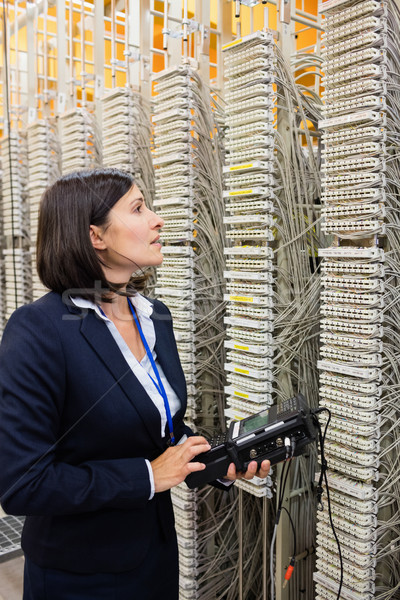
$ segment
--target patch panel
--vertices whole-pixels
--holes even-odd
[[[322,69],[328,77],[332,71],[343,69],[353,65],[361,64],[367,62],[375,63],[383,62],[386,58],[385,52],[380,48],[373,48],[369,47],[353,52],[346,53],[331,59],[329,59],[322,63]],[[326,96],[324,100],[327,100]]]
[[[361,290],[364,293],[353,293],[346,291],[326,290],[321,291],[321,299],[326,302],[332,304],[339,303],[350,304],[358,306],[372,306],[370,307],[378,306],[383,309],[384,303],[384,299],[382,295],[365,293]]]
[[[238,304],[232,303],[228,308],[228,312],[232,315],[241,315],[246,316],[252,318],[272,321],[274,317],[273,312],[270,308],[260,307],[255,307],[250,305],[242,304]]]
[[[231,91],[227,91],[225,95],[226,102],[236,102],[247,99],[248,101],[254,97],[258,97],[263,95],[269,97],[274,93],[272,84],[274,80],[272,76],[269,76],[268,82],[258,83]]]
[[[321,584],[319,588],[317,586],[319,594],[321,594],[321,597],[315,599],[318,600],[332,600],[332,594],[333,596],[333,600],[337,600],[337,594],[339,587],[339,582],[333,580],[329,578],[323,574],[322,576],[317,572],[313,574],[314,581]],[[342,587],[341,594],[342,600],[373,600],[373,595],[365,592],[361,593],[356,592]],[[326,586],[333,592],[325,597],[326,590]]]
[[[155,147],[155,153],[157,154],[159,150],[163,149],[165,146],[167,149],[176,142],[184,143],[190,141],[190,134],[188,130],[182,131],[178,129],[163,135],[157,135],[154,141]]]
[[[273,294],[273,290],[270,284],[266,283],[254,283],[231,280],[226,287],[227,291],[233,294],[239,293],[243,293],[246,295],[250,295],[254,294],[258,296],[263,294],[270,296]]]
[[[270,66],[274,55],[273,54],[272,48],[265,48],[264,52],[259,56],[255,58],[250,58],[232,66],[227,66],[224,72],[225,78],[234,77],[243,73],[247,71],[262,70]]]
[[[354,172],[356,173],[348,173],[337,176],[326,176],[325,183],[327,187],[333,186],[342,187],[354,187],[361,186],[367,187],[376,185],[383,188],[386,184],[386,180],[384,174],[380,172],[374,173]]]
[[[348,334],[346,336],[335,333],[325,332],[320,333],[320,339],[322,343],[330,344],[330,345],[357,349],[372,352],[383,352],[383,343],[381,340],[374,338],[364,338],[357,335]]]
[[[367,382],[359,381],[357,379],[350,379],[349,377],[327,373],[320,373],[320,382],[329,386],[336,387],[346,390],[345,392],[352,391],[358,394],[363,394],[367,400],[371,394],[373,396],[380,393],[380,386],[375,382]],[[362,400],[358,396],[356,398]]]
[[[232,166],[223,166],[223,174],[230,174],[238,172],[246,172],[256,170],[264,170],[269,169],[269,163],[252,159],[252,160],[239,164],[236,164]],[[231,181],[228,178],[227,181]]]
[[[336,528],[343,533],[351,535],[362,541],[376,542],[377,534],[370,526],[362,526],[355,522],[350,515],[342,517],[337,514],[333,514],[333,520]],[[325,525],[329,526],[329,516],[326,511],[322,511],[320,515],[322,522],[325,522]],[[359,519],[362,519],[361,514]],[[339,508],[335,506],[334,508]]]
[[[154,199],[153,202],[154,207],[165,207],[178,206],[184,208],[193,208],[193,202],[190,193],[188,189],[188,197],[176,196],[171,193],[169,197],[161,198],[159,197]]]
[[[249,215],[260,212],[267,213],[273,213],[273,204],[270,200],[264,199],[254,199],[251,201],[238,202],[236,198],[229,197],[229,202],[225,202],[225,208],[226,212],[231,213],[243,213]]]
[[[226,238],[234,240],[254,240],[273,241],[274,237],[273,232],[267,227],[263,229],[259,229],[255,228],[253,229],[247,228],[243,228],[232,230],[228,230],[226,233]]]
[[[173,122],[160,125],[156,125],[153,127],[155,136],[159,137],[163,137],[174,135],[184,135],[189,136],[190,124],[187,120],[181,119]]]
[[[332,247],[318,250],[318,256],[324,258],[328,258],[345,259],[350,258],[356,260],[375,260],[380,262],[384,262],[384,253],[382,249],[375,247],[360,247],[358,248],[354,246],[340,246],[336,247]]]
[[[192,289],[174,288],[168,287],[161,287],[157,281],[157,285],[154,292],[158,295],[174,297],[185,299],[189,299],[194,300],[194,293]],[[169,297],[168,301],[169,305],[171,303],[171,299]]]
[[[247,303],[251,303],[252,305],[261,306],[271,308],[273,307],[272,297],[268,296],[260,296],[246,295],[242,292],[240,295],[228,294],[224,294],[224,300],[230,302]]]
[[[272,261],[268,259],[248,257],[249,258],[242,258],[244,259],[236,258],[227,259],[225,263],[226,267],[231,270],[242,270],[248,272],[257,272],[261,273],[265,271],[272,271],[274,268]]]
[[[378,515],[378,506],[375,500],[361,500],[352,496],[347,495],[342,493],[335,490],[330,490],[331,499],[335,504],[351,510],[355,512],[363,515],[368,514],[374,515],[374,516]],[[372,562],[370,556],[368,562]]]
[[[230,396],[227,399],[227,407],[224,411],[224,414],[227,419],[235,420],[240,420],[258,412],[265,408],[265,404],[258,404],[252,403],[248,400],[240,400],[237,398]]]
[[[272,110],[274,107],[275,99],[271,94],[271,98],[264,95],[259,96],[253,96],[251,100],[251,109],[258,109],[256,108],[267,110],[265,109]],[[232,115],[242,112],[247,111],[250,109],[248,100],[238,100],[240,101],[230,103],[226,108],[226,115]]]
[[[163,238],[163,241],[171,243],[176,242],[188,242],[194,240],[193,231],[188,229],[183,233],[181,229],[177,228],[174,232],[174,230],[171,231],[163,230],[162,234]]]
[[[387,89],[385,81],[372,79],[365,79],[363,80],[359,80],[355,82],[350,82],[335,88],[322,91],[321,95],[325,102],[329,103],[342,100],[362,94],[373,94],[379,96],[386,96]]]
[[[251,392],[261,393],[265,393],[272,394],[272,374],[270,373],[271,378],[270,381],[266,380],[262,380],[258,381],[247,378],[238,374],[228,373],[227,376],[227,382],[238,388],[246,391],[246,393]]]
[[[272,191],[270,188],[262,187],[253,187],[255,188],[243,189],[229,190],[223,192],[223,197],[226,198],[232,199],[250,196],[258,196],[268,198],[272,197]]]
[[[230,151],[226,156],[226,161],[229,165],[243,162],[244,160],[248,159],[250,151],[251,153],[252,159],[256,160],[269,161],[273,160],[272,152],[270,148],[253,148],[250,150],[248,148],[242,151]]]
[[[187,164],[178,162],[178,164],[169,164],[166,166],[158,166],[155,170],[156,177],[162,179],[164,180],[160,183],[164,184],[165,179],[172,176],[179,174],[189,175],[189,168]],[[185,160],[187,155],[182,155]]]
[[[274,121],[274,115],[271,109],[266,110],[260,109],[256,110],[252,109],[245,112],[235,114],[226,118],[226,125],[232,128],[233,127],[244,126],[251,123],[256,122],[262,121],[270,123]]]
[[[368,379],[373,380],[375,379],[379,381],[381,380],[381,373],[379,369],[370,368],[364,367],[355,367],[332,361],[318,360],[317,365],[318,369],[332,372],[350,376],[362,379]]]
[[[247,137],[252,136],[256,134],[260,134],[273,133],[273,120],[268,122],[257,122],[249,124],[237,126],[229,130],[226,134],[227,140],[234,140],[238,138]]]
[[[178,98],[174,97],[171,101],[163,104],[163,111],[156,114],[152,115],[152,122],[157,124],[163,121],[167,121],[171,119],[190,119],[191,115],[189,108],[190,106],[190,102],[188,98]]]
[[[237,385],[235,384],[229,385],[224,387],[224,390],[227,395],[231,395],[237,398],[251,402],[260,405],[267,407],[272,404],[272,384],[266,393],[257,393],[249,390],[245,387]]]
[[[363,501],[378,501],[378,494],[376,489],[373,485],[355,481],[349,478],[344,475],[328,471],[327,476],[329,487],[333,489]],[[366,553],[370,553],[371,549],[369,546]]]
[[[386,164],[384,159],[364,156],[361,162],[360,157],[356,158],[350,158],[334,160],[330,160],[324,163],[321,170],[328,175],[331,175],[337,172],[341,173],[341,172],[349,170],[369,170],[373,171],[378,170],[386,170]]]
[[[248,353],[244,354],[239,352],[237,351],[228,351],[226,354],[226,359],[231,362],[240,364],[244,364],[257,369],[273,369],[271,358],[273,354],[269,352],[268,356],[253,356]]]
[[[343,398],[339,392],[328,386],[323,386],[322,389],[327,391],[320,391],[321,397],[321,404],[330,410],[334,413],[342,415],[344,418],[357,419],[359,423],[363,423],[368,424],[372,423],[374,427],[380,424],[379,413],[377,412],[381,407],[381,403],[379,398],[375,399],[374,396],[367,398],[368,402],[367,408],[363,403],[364,398],[360,400],[361,408],[357,405],[358,397],[355,402],[353,400],[349,401],[348,398],[352,398],[352,394],[343,394]],[[374,403],[371,410],[371,403],[374,402]],[[358,425],[361,427],[364,425]]]
[[[268,480],[262,480],[256,477],[254,477],[251,482],[242,479],[237,481],[234,486],[242,489],[248,493],[254,496],[261,498],[261,497],[272,498],[272,494],[271,489],[272,483]],[[259,481],[257,484],[257,480]]]
[[[271,335],[264,344],[248,344],[241,341],[237,339],[226,339],[224,342],[224,347],[228,349],[235,350],[240,352],[244,352],[262,357],[267,356],[272,356],[273,344],[273,339]]]
[[[231,373],[236,373],[245,377],[256,379],[260,382],[264,380],[272,380],[272,371],[271,373],[272,364],[270,364],[268,369],[259,370],[250,367],[244,367],[243,365],[227,362],[226,362],[224,366],[225,370]],[[256,387],[255,389],[256,391],[260,388]],[[265,391],[262,387],[260,391]],[[253,385],[253,381],[250,385]]]
[[[351,556],[349,551],[347,551],[346,555],[343,555],[344,563],[344,569],[358,579],[361,579],[371,575],[374,578],[372,570],[374,566],[370,559],[367,563],[367,557],[357,554]],[[318,559],[333,564],[336,568],[340,568],[340,561],[337,552],[337,547],[336,549],[328,547],[326,548],[318,544],[316,552]],[[361,557],[361,563],[358,562],[358,557]],[[355,520],[357,520],[357,516],[354,514]],[[320,541],[322,536],[319,536]]]
[[[272,273],[269,271],[262,271],[258,272],[254,271],[246,271],[236,270],[234,271],[224,271],[224,278],[229,279],[235,280],[237,279],[249,281],[253,280],[256,281],[265,282],[271,285],[273,284],[274,280]]]
[[[260,69],[255,70],[250,73],[244,73],[244,74],[230,79],[225,82],[225,87],[228,93],[231,93],[239,88],[246,86],[252,87],[250,86],[261,83],[262,84],[268,84],[273,82],[272,65],[268,68]],[[226,123],[229,125],[231,123]]]
[[[353,276],[362,276],[366,278],[380,278],[384,277],[385,271],[384,266],[380,263],[344,262],[340,261],[332,262],[325,260],[321,266],[322,273],[326,276],[334,274],[340,275],[344,275],[348,277]]]
[[[161,218],[166,221],[166,227],[170,219],[174,221],[177,219],[184,218],[192,220],[194,219],[194,214],[192,209],[187,207],[178,207],[180,208],[168,209],[158,210],[157,215]]]
[[[325,316],[333,319],[336,317],[343,319],[348,319],[356,321],[363,320],[361,321],[376,322],[383,322],[383,316],[382,311],[375,309],[366,309],[357,307],[345,306],[325,305],[321,307],[321,313]]]
[[[386,148],[384,144],[378,142],[366,141],[356,144],[347,144],[325,148],[321,153],[322,158],[328,159],[354,155],[358,156],[363,155],[373,155],[378,154],[382,156],[386,153]]]
[[[353,407],[349,408],[344,406],[345,411],[341,412],[339,405],[336,405],[335,410],[339,409],[339,412],[333,414],[331,421],[332,427],[336,430],[342,430],[348,433],[365,438],[373,438],[378,439],[380,434],[379,429],[380,419],[379,415],[375,418],[373,422],[368,424],[360,424],[357,420],[352,420],[357,418],[356,414],[352,414]],[[324,414],[322,416],[321,422],[326,424],[329,418]],[[360,445],[359,449],[367,451],[366,447],[362,448]]]
[[[156,95],[152,99],[155,106],[155,110],[159,111],[163,109],[159,106],[164,103],[169,101],[176,96],[182,98],[192,99],[193,95],[192,91],[186,86],[177,86],[179,87],[167,88]]]
[[[273,152],[275,135],[273,129],[270,133],[266,134],[261,134],[255,135],[249,139],[241,139],[233,141],[225,140],[225,149],[231,153],[237,151],[243,151],[250,152],[251,149],[259,147],[269,149]]]
[[[243,329],[233,326],[229,326],[226,331],[227,335],[231,338],[239,341],[266,345],[271,343],[271,333],[267,332],[247,331]]]
[[[346,563],[343,578],[344,584],[353,589],[361,593],[374,591],[368,581],[373,574],[373,570],[367,569],[358,569]],[[317,557],[316,563],[316,567],[320,570],[336,579],[336,578],[340,579],[340,568],[339,561],[334,559],[333,556],[327,558],[327,559],[331,558],[332,563]]]
[[[155,194],[156,200],[171,198],[175,200],[173,203],[176,204],[176,198],[180,197],[184,197],[186,196],[190,197],[192,192],[191,181],[187,181],[188,185],[184,186],[176,187],[171,187],[168,189],[163,189],[159,183],[157,187],[156,185]]]
[[[274,242],[274,235],[271,230],[266,227],[265,229],[246,229],[242,228],[240,229],[231,229],[225,233],[225,238],[232,240],[260,240],[270,242]]]
[[[367,352],[357,352],[353,350],[342,350],[337,348],[333,348],[329,346],[322,346],[320,349],[320,354],[323,360],[330,360],[357,366],[361,366],[382,367],[382,356],[379,354]]]
[[[358,451],[354,448],[347,448],[337,441],[326,441],[326,456],[330,467],[341,472],[349,475],[350,477],[364,481],[370,481],[377,477],[377,469],[379,465],[376,454],[372,453],[365,453]],[[367,535],[371,535],[370,530]]]
[[[324,23],[324,28],[329,28],[336,27],[346,22],[369,15],[378,16],[383,13],[382,3],[376,0],[366,0],[366,1],[344,9],[338,13],[330,15],[328,14]]]
[[[236,215],[223,218],[223,223],[229,225],[235,225],[246,226],[254,224],[267,226],[272,227],[274,223],[272,216],[268,214],[250,214],[248,215]]]
[[[350,144],[369,140],[374,141],[385,142],[386,138],[386,131],[383,127],[365,126],[357,127],[350,129],[343,129],[340,131],[334,131],[327,132],[322,135],[322,140],[325,146],[333,146],[337,145],[341,146],[344,144]]]
[[[334,444],[336,443],[342,447],[337,452],[338,456],[343,456],[342,452],[344,452],[343,446],[347,447],[345,451],[352,452],[355,448],[357,452],[365,453],[369,457],[360,459],[360,464],[366,466],[370,466],[371,464],[375,464],[375,457],[379,452],[380,447],[378,439],[371,437],[364,437],[360,435],[356,435],[343,429],[335,428],[332,426],[329,433],[329,443]],[[337,450],[336,446],[333,447]]]
[[[242,186],[250,187],[263,186],[272,186],[274,182],[273,177],[270,173],[253,173],[245,175],[233,176],[232,175],[225,180],[227,187],[232,188],[238,188]]]
[[[356,220],[348,221],[350,220],[333,221],[333,220],[324,222],[321,228],[327,234],[335,234],[340,237],[347,237],[352,236],[364,237],[367,235],[377,234],[384,235],[386,231],[385,224],[381,222],[383,221],[367,219],[369,220],[359,219],[361,220]]]
[[[176,142],[154,148],[154,157],[153,162],[155,167],[156,166],[166,163],[170,163],[181,160],[188,160],[189,155],[187,142]]]
[[[366,278],[360,279],[358,276],[346,277],[339,275],[334,276],[322,275],[321,278],[321,284],[328,288],[344,290],[351,290],[361,292],[371,292],[375,291],[381,293],[384,291],[384,285],[382,280],[377,278]]]
[[[321,36],[325,46],[330,46],[349,37],[354,37],[357,33],[359,34],[363,32],[385,30],[386,24],[386,19],[372,16],[366,16],[352,21],[336,27],[330,31],[328,30],[323,32]]]
[[[233,316],[229,317],[227,315],[224,319],[224,323],[236,327],[247,327],[252,330],[255,329],[261,331],[265,331],[272,332],[274,329],[273,323],[269,321],[263,321],[259,320],[251,319],[247,317],[237,317]]]
[[[354,113],[331,118],[324,119],[319,121],[318,126],[321,129],[327,129],[340,127],[344,127],[352,125],[362,126],[364,129],[367,125],[369,127],[373,125],[386,126],[386,117],[384,113],[379,113],[376,111],[367,110],[365,111],[361,111]],[[358,135],[352,130],[349,135],[353,136]],[[340,139],[342,132],[340,132],[338,139]],[[351,76],[351,72],[346,74]],[[345,135],[346,131],[342,134]]]

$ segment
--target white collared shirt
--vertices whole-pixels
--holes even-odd
[[[165,429],[167,421],[167,417],[163,399],[154,384],[149,375],[155,377],[151,363],[146,353],[143,359],[139,362],[131,351],[115,325],[100,309],[98,306],[89,300],[77,297],[70,299],[78,308],[94,310],[98,317],[104,321],[130,368],[143,387],[145,391],[151,399],[160,413],[161,421],[161,437],[165,437]],[[168,398],[172,418],[181,407],[181,403],[175,392],[170,385],[157,359],[157,355],[155,351],[156,335],[153,321],[150,317],[153,311],[153,304],[139,294],[130,298],[132,304],[135,308],[141,327],[158,370],[162,382]],[[151,494],[149,500],[155,494],[153,474],[150,463],[146,458],[146,462],[148,466],[151,486]]]

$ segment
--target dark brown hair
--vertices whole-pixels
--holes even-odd
[[[118,286],[107,281],[102,268],[102,262],[92,245],[90,237],[90,225],[103,226],[108,224],[110,211],[120,198],[126,194],[134,184],[134,179],[129,173],[114,169],[107,168],[72,172],[62,177],[46,190],[41,201],[39,216],[37,244],[37,270],[42,283],[49,289],[60,294],[70,291],[71,295],[79,296],[96,302],[109,301],[110,292],[116,292],[125,295],[132,295],[143,289],[147,278],[144,274],[133,278],[128,282],[121,282],[121,288],[127,283],[126,292],[118,292]]]

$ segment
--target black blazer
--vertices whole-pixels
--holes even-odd
[[[145,554],[154,528],[158,527],[164,536],[174,535],[174,517],[169,492],[158,493],[149,502],[150,484],[145,458],[152,460],[163,452],[166,445],[160,434],[160,414],[125,361],[106,325],[95,314],[64,303],[58,294],[49,293],[37,302],[19,308],[11,317],[4,333],[0,351],[0,500],[5,512],[27,516],[22,537],[22,549],[39,566],[82,572],[115,572],[133,569]],[[160,301],[152,300],[154,307],[152,318],[155,327],[157,356],[169,382],[181,401],[181,408],[173,419],[176,439],[189,432],[182,421],[186,407],[186,385],[174,338],[170,311]]]

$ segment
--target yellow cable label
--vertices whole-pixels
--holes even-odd
[[[248,394],[247,394],[240,392],[234,391],[234,395],[248,399],[249,398]]]
[[[248,370],[235,367],[234,370],[235,372],[244,374],[248,375],[249,373],[249,371]]]
[[[238,345],[234,344],[234,349],[242,350],[244,351],[248,351],[249,349],[249,347],[243,346]]]
[[[251,189],[247,190],[241,190],[237,191],[229,192],[229,196],[244,195],[253,193],[253,190]]]
[[[253,302],[253,298],[252,297],[238,296],[230,296],[229,299],[230,301],[245,302]]]
[[[223,46],[222,45],[222,50],[224,50],[234,46],[242,42],[242,38],[239,39],[234,41],[227,44]]]
[[[230,167],[230,171],[234,171],[238,170],[245,169],[253,167],[253,163],[249,163],[247,164],[239,165]]]

